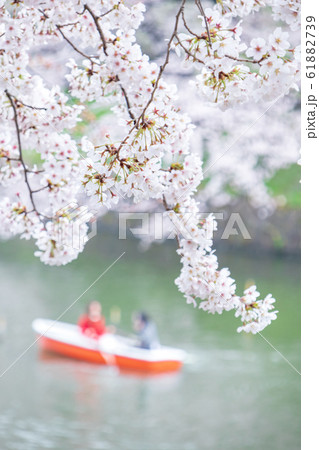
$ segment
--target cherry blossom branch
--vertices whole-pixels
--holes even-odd
[[[20,152],[14,147],[12,154],[17,160],[19,180],[22,175],[22,167],[32,204],[35,212],[34,194],[46,190],[51,209],[58,213],[65,198],[75,198],[80,194],[81,181],[85,185],[87,194],[109,208],[119,200],[113,190],[131,195],[137,203],[145,199],[163,199],[163,206],[173,220],[182,266],[181,274],[176,283],[188,302],[200,302],[199,307],[212,313],[235,309],[244,325],[241,329],[254,332],[259,331],[277,317],[271,312],[273,299],[258,300],[252,288],[238,301],[229,270],[220,268],[212,246],[212,234],[216,224],[212,214],[203,220],[198,220],[199,208],[195,195],[204,175],[201,161],[191,150],[190,134],[192,126],[186,114],[180,112],[173,100],[175,89],[161,79],[170,60],[170,51],[182,47],[184,59],[202,64],[204,68],[196,78],[198,91],[223,107],[245,102],[247,98],[258,98],[253,94],[256,86],[262,96],[277,88],[277,79],[271,80],[271,73],[283,62],[279,59],[274,62],[275,67],[268,68],[263,60],[263,71],[270,80],[267,87],[263,79],[256,80],[254,74],[227,59],[226,51],[238,57],[228,57],[239,62],[258,63],[262,61],[240,59],[239,55],[255,58],[277,54],[278,58],[289,47],[284,34],[276,29],[262,53],[252,44],[245,56],[240,40],[241,29],[231,29],[232,15],[222,16],[218,3],[212,7],[213,14],[204,11],[201,0],[193,0],[193,9],[201,14],[201,35],[197,36],[188,25],[184,13],[185,0],[180,1],[162,65],[158,67],[145,56],[135,40],[134,34],[143,17],[144,6],[139,3],[130,8],[124,2],[112,1],[113,8],[102,3],[103,10],[94,8],[95,2],[82,3],[82,14],[77,0],[71,7],[69,2],[62,1],[46,10],[49,17],[25,3],[17,21],[7,6],[7,23],[29,31],[37,42],[60,39],[66,41],[74,51],[84,58],[84,69],[72,63],[72,70],[68,77],[71,93],[85,106],[85,101],[98,100],[100,95],[116,95],[117,106],[112,109],[119,119],[118,124],[125,127],[124,140],[117,142],[117,131],[108,134],[103,148],[94,146],[94,139],[83,138],[82,149],[97,166],[98,171],[89,163],[84,174],[72,170],[78,160],[77,149],[68,149],[73,141],[71,133],[47,133],[48,120],[40,124],[38,120],[33,121],[33,115],[29,105],[21,103],[12,95],[6,92],[12,108]],[[37,225],[17,228],[19,234],[25,230],[37,239],[38,255],[47,264],[64,264],[77,257],[78,253],[58,241],[61,227],[70,234],[73,230],[70,218],[64,216],[47,224],[40,231],[38,214],[27,218],[36,219]],[[20,50],[12,56],[16,79],[25,100],[30,104],[38,88],[36,80],[24,76],[27,66],[30,39],[21,39],[20,33],[12,33],[15,27],[7,26],[8,39],[3,39],[4,50],[10,55],[13,47]],[[72,129],[81,111],[77,106],[65,108],[67,96],[61,95],[43,86],[43,99],[47,99],[44,105],[53,105],[52,121],[62,120],[58,130]],[[32,190],[30,172],[23,160],[21,138],[24,146],[38,142],[37,150],[43,157],[45,174],[44,185]],[[16,206],[8,199],[0,210],[8,229],[18,217]],[[294,78],[297,70],[292,63],[289,74],[283,81],[284,86]],[[7,171],[14,183],[15,167],[4,168],[2,176],[6,182]],[[86,55],[89,35],[97,56]],[[177,35],[183,23],[190,35],[185,38]],[[65,17],[66,24],[52,26],[56,16]],[[168,169],[160,169],[170,160],[175,161],[176,154],[183,163],[172,163]],[[192,235],[185,237],[177,222],[190,231]],[[270,41],[277,42],[283,42],[276,53]],[[11,155],[11,145],[8,139],[10,151],[0,150],[4,157]],[[27,213],[27,207],[18,205],[19,211]],[[37,26],[38,19],[45,21],[45,27]],[[9,115],[10,132],[15,130]],[[8,105],[5,96],[4,108],[7,113]],[[129,69],[127,78],[121,74]],[[54,176],[56,184],[50,183]]]
[[[87,10],[88,12],[91,16],[96,26],[99,35],[102,42],[103,51],[106,57],[107,55],[108,57],[107,50],[107,45],[105,37],[102,29],[98,20],[106,14],[100,16],[96,16],[90,7],[86,4],[84,6],[84,10]],[[131,107],[127,92],[126,91],[120,81],[119,77],[117,75],[117,80],[119,84],[121,91],[123,94],[127,108],[129,116],[133,120],[134,124],[136,124],[136,120],[134,115],[131,110]],[[111,12],[111,9],[110,11],[107,12]]]
[[[127,110],[130,117],[133,121],[135,125],[136,123],[136,119],[134,115],[131,110],[131,106],[130,102],[128,98],[128,96],[125,89],[124,88],[120,82],[119,85],[125,99],[126,104],[127,106]]]
[[[100,36],[102,43],[103,51],[106,56],[107,56],[107,45],[106,40],[99,22],[100,17],[95,15],[91,8],[86,4],[84,6],[84,12],[86,9],[91,16],[95,24],[97,30]]]
[[[207,34],[208,42],[209,42],[209,46],[212,47],[212,43],[210,34],[210,30],[208,24],[205,12],[204,11],[203,7],[201,3],[201,0],[195,0],[195,3],[199,10],[204,20]]]
[[[199,10],[204,20],[205,24],[208,42],[210,47],[212,46],[211,36],[208,24],[207,18],[200,0],[195,0],[195,3]],[[238,62],[243,62],[260,65],[263,60],[267,58],[267,54],[258,60],[254,60],[234,57],[230,55],[225,55],[225,57],[229,58]],[[205,36],[200,36],[190,29],[187,23],[185,16],[184,11],[182,11],[182,15],[183,23],[185,28],[190,34],[198,39],[203,39],[207,40]],[[191,57],[198,62],[205,65],[205,63],[194,55],[188,50],[186,48],[181,42],[178,36],[176,36],[179,43],[185,52]]]
[[[190,34],[197,38],[199,38],[199,36],[190,29],[186,21],[184,10],[182,12],[182,17],[184,25],[184,26]]]
[[[178,38],[177,32],[180,18],[184,11],[186,0],[182,0],[180,7],[176,14],[175,22],[173,31],[168,43],[167,47],[166,56],[164,62],[161,66],[157,77],[150,97],[138,119],[136,120],[131,110],[131,106],[127,94],[125,90],[121,84],[118,75],[116,81],[118,81],[126,102],[127,109],[130,116],[134,123],[134,126],[130,130],[126,137],[125,137],[116,151],[116,158],[113,159],[109,167],[110,170],[117,159],[121,165],[122,163],[119,154],[120,150],[127,141],[134,129],[139,129],[142,120],[142,126],[148,126],[145,120],[145,114],[148,108],[153,101],[155,93],[159,86],[159,82],[169,62],[171,48],[173,42],[175,38]],[[98,32],[102,41],[103,51],[107,57],[106,44],[106,40],[101,27],[99,23],[99,19],[88,5],[84,5],[84,10],[87,10],[91,16],[96,26]]]
[[[61,28],[67,27],[70,26],[75,26],[79,24],[79,21],[76,22],[68,23],[60,25],[58,26]],[[42,11],[41,12],[44,14]]]
[[[118,7],[121,3],[121,1],[120,1],[109,10],[97,17],[100,18],[101,18],[111,13],[113,10],[118,8]]]
[[[42,169],[36,170],[32,170],[27,168],[27,172],[29,173],[40,174],[38,173],[42,173],[45,171]]]
[[[95,56],[91,56],[87,55],[75,46],[72,41],[68,38],[62,30],[62,25],[57,24],[56,27],[63,38],[74,50],[85,58],[89,60],[93,63],[97,63],[94,61],[93,62],[93,58],[98,58]]]
[[[10,161],[21,162],[20,159],[21,158],[16,158],[7,156],[7,154],[4,154],[9,152],[0,152],[0,158],[6,158],[7,161]]]
[[[98,32],[101,39],[104,53],[107,57],[107,43],[101,27],[99,23],[99,19],[103,17],[109,13],[114,10],[114,7],[105,13],[99,16],[96,16],[90,7],[86,4],[82,13],[82,15],[86,9],[90,14],[96,26]],[[98,64],[97,62],[92,60],[97,58],[97,56],[90,56],[86,54],[76,47],[74,43],[68,38],[62,30],[62,28],[70,25],[74,25],[77,23],[72,23],[68,24],[62,24],[64,25],[57,24],[56,27],[63,38],[76,52],[85,58],[91,61],[92,65],[94,64]],[[116,80],[119,84],[121,91],[123,94],[129,115],[135,124],[136,120],[131,110],[131,107],[128,96],[124,88],[120,82],[118,75]],[[41,11],[47,19],[49,17],[42,11]],[[119,2],[117,5],[121,4]]]
[[[260,65],[261,62],[267,58],[267,56],[263,56],[261,59],[257,60],[253,60],[242,58],[237,58],[229,55],[225,55],[226,57],[236,61],[239,62],[244,62],[249,63],[256,64]]]
[[[211,67],[207,65],[204,61],[199,58],[194,54],[187,49],[178,36],[179,35],[176,35],[176,39],[178,43],[187,55],[193,59],[193,61],[195,61],[207,67],[212,70],[215,70]],[[259,64],[267,57],[263,56],[260,60],[253,60],[241,58],[237,58],[229,55],[225,55],[225,57],[229,58],[238,62],[243,62],[255,64],[261,65]]]
[[[87,55],[75,46],[75,45],[65,34],[62,30],[62,28],[69,26],[73,26],[77,24],[79,22],[77,22],[73,23],[61,24],[56,24],[56,27],[58,31],[66,42],[78,53],[85,58],[89,60],[93,63],[95,63],[95,62],[91,60],[94,58],[98,58],[95,56],[91,56]],[[43,15],[45,19],[48,19],[49,17],[43,10],[39,9],[39,10]]]
[[[178,43],[185,52],[189,57],[193,58],[193,61],[195,61],[203,65],[206,65],[205,62],[189,51],[184,45],[178,36],[176,36],[176,39]],[[213,70],[213,68],[209,66],[206,66],[210,69]]]
[[[32,190],[32,192],[31,190],[32,194],[37,193],[44,190],[48,188],[50,188],[50,184],[47,185],[42,187],[38,189]]]
[[[166,55],[164,63],[160,67],[160,69],[156,80],[154,84],[154,87],[149,100],[144,108],[142,113],[138,119],[136,126],[138,127],[141,119],[144,123],[146,111],[152,102],[156,91],[158,88],[159,82],[165,70],[165,69],[169,62],[171,48],[173,41],[177,36],[179,21],[180,17],[183,13],[186,0],[182,0],[181,5],[176,15],[174,28],[171,36],[168,43],[167,48]]]
[[[17,111],[13,96],[6,90],[5,91],[6,95],[8,98],[13,110],[14,114],[14,121],[15,125],[18,144],[19,157],[19,161],[20,161],[23,167],[24,173],[24,179],[28,189],[29,193],[30,200],[33,207],[33,210],[28,212],[33,212],[33,211],[39,214],[39,213],[34,202],[33,196],[33,192],[29,183],[28,176],[27,174],[28,170],[23,159],[21,140],[20,131],[18,122],[18,118]]]
[[[17,103],[18,103],[28,108],[35,110],[45,110],[46,112],[47,108],[45,107],[38,107],[27,104],[23,102],[16,97],[12,94],[10,94],[12,98],[14,98],[16,102]]]

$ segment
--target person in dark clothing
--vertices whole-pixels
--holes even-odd
[[[133,327],[136,332],[139,343],[139,347],[146,349],[152,349],[159,348],[160,344],[157,332],[157,329],[155,324],[146,313],[142,312],[138,312],[133,314]]]

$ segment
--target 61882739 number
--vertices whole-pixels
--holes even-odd
[[[315,17],[311,16],[307,16],[306,19],[307,24],[306,25],[306,73],[305,73],[307,78],[315,78],[315,63],[316,57],[315,59],[316,54],[315,45],[316,45],[315,32],[316,28],[315,23]]]

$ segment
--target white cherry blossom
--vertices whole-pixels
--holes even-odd
[[[134,203],[153,200],[161,204],[174,227],[182,268],[176,283],[188,302],[212,314],[233,310],[242,323],[238,330],[255,333],[261,330],[276,318],[271,294],[262,300],[254,286],[239,296],[228,268],[220,268],[213,246],[213,232],[217,226],[213,214],[200,218],[200,206],[195,197],[204,178],[202,163],[192,144],[194,126],[188,116],[178,107],[178,88],[166,80],[164,71],[169,62],[170,52],[174,47],[186,67],[197,70],[194,85],[206,100],[223,110],[248,102],[273,99],[297,84],[300,72],[298,50],[290,46],[288,33],[275,25],[268,39],[257,37],[248,42],[242,39],[245,16],[267,6],[271,7],[274,21],[283,20],[294,30],[297,26],[300,6],[299,1],[221,0],[199,16],[198,29],[193,31],[181,21],[182,7],[178,12],[164,63],[160,66],[151,61],[136,41],[136,31],[142,22],[145,6],[140,2],[129,7],[123,0],[73,1],[26,0],[17,2],[0,2],[0,59],[0,117],[5,126],[0,135],[0,183],[6,193],[0,204],[1,237],[17,236],[34,239],[37,250],[35,254],[45,264],[62,265],[74,260],[83,250],[87,239],[89,217],[77,224],[68,212],[68,205],[85,196],[99,211],[112,208],[129,197]],[[67,48],[70,56],[66,64],[68,88],[66,94],[63,86],[49,85],[31,69],[35,50],[49,45]],[[73,138],[73,130],[80,123],[87,108],[87,102],[98,102],[104,106],[109,105],[117,123],[116,127],[106,120],[99,139],[83,136],[80,143]],[[37,165],[31,160],[36,153]]]

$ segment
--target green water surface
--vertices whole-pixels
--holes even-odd
[[[139,252],[137,241],[122,241],[100,234],[89,242],[85,251],[78,260],[64,267],[47,267],[33,257],[33,244],[21,241],[11,241],[0,244],[1,295],[0,314],[7,321],[7,330],[0,343],[0,371],[4,371],[30,346],[23,356],[0,378],[0,449],[17,450],[49,449],[191,450],[227,449],[292,450],[300,448],[300,376],[288,363],[285,358],[299,371],[300,365],[300,311],[299,260],[266,256],[219,253],[222,264],[229,267],[241,291],[249,279],[253,278],[262,294],[270,292],[278,299],[277,306],[280,312],[277,321],[259,335],[254,336],[236,333],[238,322],[231,312],[213,316],[187,305],[173,282],[180,270],[173,243],[154,247],[147,252]],[[75,323],[88,300],[95,298],[101,301],[106,317],[115,305],[122,312],[119,327],[130,332],[131,311],[138,309],[147,310],[156,320],[163,343],[185,349],[190,357],[179,374],[147,377],[136,374],[121,374],[115,369],[59,358],[40,358],[31,327],[32,319],[39,317],[55,319],[90,286],[103,271],[125,250],[125,255],[70,308],[61,320]]]

